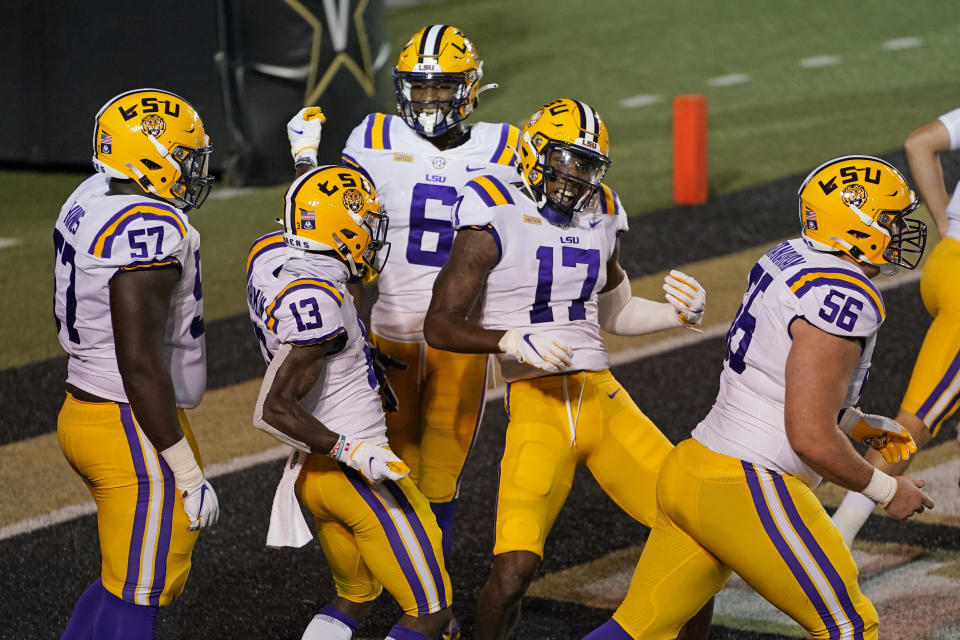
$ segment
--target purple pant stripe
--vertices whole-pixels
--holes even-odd
[[[161,456],[157,455],[163,480],[163,490],[164,494],[162,508],[162,512],[158,537],[156,555],[154,565],[153,582],[149,598],[149,605],[159,606],[161,595],[165,587],[166,580],[166,567],[171,539],[176,489],[172,472],[166,462]]]
[[[960,404],[960,393],[957,393],[947,406],[936,418],[930,425],[929,428],[931,432],[936,432],[943,421],[950,417]]]
[[[139,581],[141,552],[148,513],[150,497],[149,479],[133,415],[129,405],[121,402],[119,406],[121,420],[127,440],[138,482],[138,492],[129,552],[127,570],[122,593],[122,600],[129,602],[135,602],[136,589]]]
[[[383,529],[386,534],[394,555],[412,591],[416,601],[418,610],[418,616],[423,616],[429,614],[429,605],[425,592],[410,558],[403,544],[395,525],[383,506],[362,477],[358,472],[340,463],[341,469],[354,487],[357,492],[375,514]]]
[[[403,512],[404,516],[414,533],[416,537],[434,582],[438,598],[440,611],[448,606],[449,600],[445,587],[442,570],[435,554],[430,540],[414,508],[398,484],[392,481],[385,481],[381,484],[393,497]]]
[[[856,609],[839,574],[802,519],[781,475],[772,473],[773,482],[790,522],[826,577],[839,601],[844,612],[852,624],[855,634],[855,640],[863,640],[864,621]]]
[[[757,473],[752,464],[745,461],[741,461],[749,488],[758,514],[765,531],[783,559],[821,618],[829,632],[829,640],[839,640],[839,630],[826,604],[776,526],[765,500]]]
[[[916,415],[920,418],[924,419],[933,406],[945,392],[948,386],[952,383],[960,369],[960,353],[958,353],[951,362],[944,375],[931,393],[921,406]]]

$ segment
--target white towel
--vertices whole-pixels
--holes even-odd
[[[275,493],[267,536],[266,545],[273,548],[288,547],[302,547],[313,539],[313,535],[304,518],[295,491],[295,484],[307,455],[292,448]]]

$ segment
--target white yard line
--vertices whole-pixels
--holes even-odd
[[[900,50],[919,47],[923,45],[923,40],[918,37],[906,37],[902,38],[892,39],[881,44],[882,48],[886,50]]]
[[[707,80],[707,85],[714,87],[722,87],[731,86],[748,82],[752,79],[749,73],[735,73],[711,78]]]
[[[642,94],[624,98],[618,101],[618,106],[625,108],[636,108],[648,106],[659,103],[663,101],[663,96],[657,95],[648,95]]]
[[[21,244],[21,240],[17,238],[0,237],[0,249],[9,248]]]
[[[627,349],[611,354],[611,367],[644,359],[724,335],[728,327],[722,324],[707,327],[702,334],[691,331],[683,335],[663,340],[657,343],[634,349]],[[0,528],[0,540],[22,535],[95,513],[96,509],[94,502],[90,501],[62,508],[5,526]],[[290,448],[282,445],[253,454],[241,456],[219,463],[209,465],[206,470],[206,477],[212,478],[236,472],[261,464],[281,459],[288,455]],[[876,283],[879,289],[884,290],[895,288],[916,282],[920,277],[920,271],[907,271],[893,277],[882,279]],[[487,391],[486,402],[500,401],[505,393],[505,385]]]
[[[841,56],[829,55],[820,55],[801,59],[799,63],[802,68],[817,68],[838,65],[842,60]]]

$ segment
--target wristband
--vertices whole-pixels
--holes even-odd
[[[197,462],[193,452],[186,438],[182,437],[178,442],[164,450],[159,452],[170,468],[174,476],[176,486],[181,490],[190,490],[202,484],[204,480],[204,475]]]
[[[327,455],[335,460],[340,461],[342,456],[346,453],[346,449],[350,446],[346,439],[346,435],[340,435],[337,442]]]
[[[899,488],[895,478],[875,468],[870,481],[861,493],[885,508],[893,498]]]

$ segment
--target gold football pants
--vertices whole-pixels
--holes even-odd
[[[419,617],[438,612],[451,604],[452,596],[449,578],[443,562],[440,531],[427,501],[408,476],[399,482],[385,481],[371,485],[358,472],[337,463],[325,455],[309,454],[297,482],[297,492],[303,504],[314,514],[319,538],[334,579],[338,595],[353,602],[366,602],[377,598],[385,586],[407,615]]]
[[[411,477],[430,502],[448,502],[457,497],[463,468],[476,436],[483,412],[485,398],[487,359],[486,354],[458,354],[434,349],[423,343],[403,343],[372,335],[373,342],[379,351],[408,365],[406,369],[387,368],[385,373],[399,400],[399,411],[386,414],[387,431],[390,447],[411,469]]]
[[[921,278],[921,294],[923,301],[933,320],[926,334],[915,364],[902,405],[903,409],[912,413],[922,420],[932,435],[936,435],[944,421],[952,415],[960,404],[960,286],[955,282],[960,271],[960,242],[950,237],[945,237],[937,244],[925,265]]]
[[[505,400],[509,417],[504,454],[501,463],[494,555],[523,549],[542,557],[545,540],[571,489],[576,464],[585,464],[608,496],[632,517],[650,527],[656,516],[656,480],[662,461],[672,448],[671,443],[639,409],[609,371],[605,370],[542,377],[510,383]]]
[[[858,570],[842,538],[813,492],[799,479],[711,451],[695,440],[689,439],[681,443],[666,457],[658,481],[658,513],[655,525],[636,568],[627,596],[612,617],[633,639],[664,640],[675,638],[682,625],[720,590],[734,570],[760,594],[803,626],[816,640],[877,640],[878,614],[858,586]]]
[[[58,417],[58,435],[61,448],[67,460],[87,485],[96,502],[99,540],[102,559],[102,584],[109,592],[127,602],[149,606],[164,606],[182,593],[191,565],[191,554],[199,533],[188,531],[189,521],[170,469],[140,428],[128,404],[110,402],[94,403],[79,401],[68,393]],[[200,457],[185,412],[178,408],[181,427],[199,463]]]

